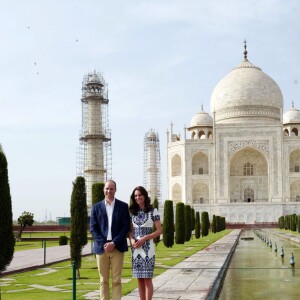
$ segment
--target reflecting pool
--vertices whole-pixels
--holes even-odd
[[[240,239],[230,263],[218,300],[240,300],[255,299],[274,300],[278,299],[283,300],[296,299],[300,299],[300,247],[296,244],[261,230],[252,231],[248,230],[241,233]],[[295,257],[295,265],[293,268],[290,264],[291,252]],[[281,257],[281,250],[283,246],[284,252],[284,258]],[[277,253],[275,250],[275,242],[277,246]]]

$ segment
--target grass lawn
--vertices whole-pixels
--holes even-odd
[[[298,236],[300,236],[300,233],[298,231],[294,231],[282,229],[276,228],[276,231],[284,233],[293,235]]]
[[[72,269],[70,261],[54,264],[45,268],[40,268],[36,270],[5,276],[0,279],[0,283],[2,292],[2,296],[1,300],[11,299],[18,300],[33,300],[37,299],[50,300],[57,299],[61,300],[68,299],[72,299]],[[154,274],[156,276],[162,273],[169,267],[173,266],[193,254],[201,250],[230,232],[232,230],[226,230],[215,234],[211,233],[206,237],[198,239],[193,239],[182,245],[175,244],[172,248],[166,248],[161,241],[156,249],[156,266]],[[96,265],[96,261],[94,255],[83,258],[81,270],[80,268],[81,279],[77,281],[77,299],[97,299],[99,296],[99,277]],[[132,278],[131,263],[131,250],[125,253],[125,259],[122,277],[123,281],[122,288],[123,295],[125,295],[137,287],[137,280]]]
[[[26,240],[26,238],[41,238],[39,239],[46,238],[57,238],[57,240],[50,241],[46,241],[46,247],[58,246],[59,244],[58,240],[59,236],[63,236],[64,235],[68,237],[70,237],[70,233],[69,231],[63,232],[59,232],[55,231],[53,232],[24,232],[22,235],[23,241],[15,243],[15,251],[20,251],[25,250],[42,248],[43,244],[42,240],[37,241],[33,240]],[[88,233],[88,237],[92,237],[89,231]]]
[[[59,238],[59,236],[63,236],[65,235],[69,237],[70,237],[70,231],[64,231],[66,232],[58,231],[46,231],[26,232],[26,231],[22,233],[22,238],[39,238],[48,237]]]

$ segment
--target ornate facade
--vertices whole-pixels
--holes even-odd
[[[185,131],[183,139],[178,135],[173,133],[173,124],[168,135],[168,197],[175,202],[181,201],[194,207],[196,211],[208,211],[210,215],[219,215],[225,217],[227,222],[251,224],[265,222],[276,222],[281,215],[296,213],[300,215],[300,111],[292,105],[291,109],[283,114],[283,97],[280,89],[276,82],[259,68],[252,64],[248,59],[245,44],[244,60],[217,84],[211,96],[211,115],[202,110],[193,117],[189,126]]]

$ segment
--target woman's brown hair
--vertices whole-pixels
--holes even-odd
[[[146,213],[150,212],[153,208],[153,207],[150,202],[150,198],[149,198],[147,190],[143,187],[142,186],[138,186],[136,187],[135,187],[131,195],[131,203],[129,209],[129,210],[133,215],[137,215],[139,210],[140,210],[139,206],[136,201],[135,198],[135,191],[137,190],[143,195],[145,200],[144,205],[144,210]]]

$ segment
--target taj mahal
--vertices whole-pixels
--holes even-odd
[[[192,117],[189,127],[185,128],[183,137],[173,132],[173,123],[167,134],[167,155],[168,169],[167,173],[168,189],[168,198],[176,202],[181,201],[192,206],[197,211],[208,211],[211,219],[213,214],[225,217],[227,222],[251,224],[270,222],[277,222],[280,216],[293,213],[300,214],[300,112],[293,103],[291,108],[284,113],[283,108],[283,96],[279,86],[273,79],[247,59],[247,47],[245,42],[243,61],[229,72],[215,87],[211,95],[210,106],[211,115],[202,109]]]

